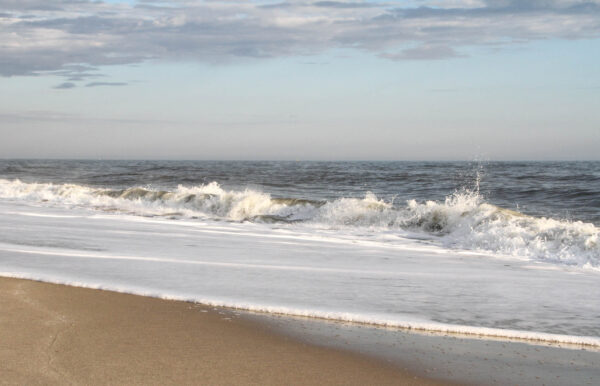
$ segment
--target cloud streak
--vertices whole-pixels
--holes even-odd
[[[111,86],[124,86],[128,84],[129,83],[123,82],[93,82],[86,84],[85,88],[86,87],[92,87]]]
[[[391,60],[431,60],[464,56],[467,47],[488,46],[504,46],[541,39],[557,38],[568,39],[597,38],[600,34],[600,1],[556,0],[535,0],[526,2],[513,0],[491,0],[417,1],[410,7],[402,7],[402,2],[329,1],[303,2],[297,0],[279,3],[243,1],[205,1],[175,0],[167,3],[149,0],[137,2],[136,6],[80,0],[0,0],[0,76],[32,76],[50,74],[66,77],[65,84],[101,76],[98,66],[130,64],[153,60],[172,61],[189,60],[207,63],[219,63],[243,60],[315,54],[338,48],[361,50]],[[92,82],[87,85],[118,85],[110,82]]]
[[[68,89],[75,88],[76,86],[76,84],[71,82],[64,82],[60,84],[53,87],[55,89]]]

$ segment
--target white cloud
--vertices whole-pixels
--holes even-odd
[[[408,6],[392,2],[334,1],[266,3],[240,0],[226,1],[172,1],[167,4],[149,0],[138,2],[137,6],[76,0],[0,0],[0,75],[31,75],[53,72],[75,81],[99,75],[93,67],[104,65],[134,63],[152,59],[169,60],[194,60],[214,63],[249,58],[259,58],[311,54],[334,48],[354,48],[395,60],[438,59],[461,56],[465,47],[492,44],[499,45],[549,38],[597,38],[600,34],[600,1],[536,0],[526,2],[513,0],[485,0],[417,1]]]

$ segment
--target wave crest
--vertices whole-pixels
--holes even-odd
[[[533,257],[542,260],[561,264],[600,267],[599,229],[592,224],[579,221],[570,221],[541,217],[533,217],[484,202],[478,194],[470,192],[463,192],[449,197],[442,203],[430,201],[420,204],[413,200],[407,203],[407,218],[400,222],[400,227],[418,229],[439,234],[445,244],[464,248],[491,251],[509,255]]]

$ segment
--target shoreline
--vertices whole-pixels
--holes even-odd
[[[274,331],[268,325],[242,317],[236,311],[184,302],[21,279],[0,277],[0,305],[3,310],[0,320],[0,369],[3,384],[43,383],[130,384],[189,384],[193,383],[218,384],[368,384],[442,385],[447,383],[423,378],[396,365],[345,350],[317,346]]]
[[[544,332],[455,325],[449,325],[433,322],[404,322],[396,324],[390,323],[367,322],[350,318],[335,318],[312,314],[292,313],[280,312],[278,308],[258,309],[206,300],[195,300],[191,298],[165,297],[152,293],[123,290],[79,283],[56,281],[16,274],[9,274],[0,272],[0,278],[6,278],[95,290],[112,292],[120,294],[148,297],[168,301],[183,302],[209,308],[213,308],[251,315],[263,315],[267,318],[272,317],[280,317],[292,319],[304,319],[329,323],[336,323],[349,324],[369,328],[384,329],[401,333],[428,335],[440,337],[453,337],[459,339],[490,341],[495,341],[507,343],[521,343],[535,346],[576,350],[586,350],[600,353],[600,337],[588,336],[565,335]]]
[[[358,324],[246,311],[179,300],[171,300],[112,291],[0,276],[0,306],[4,312],[0,316],[0,384],[62,384],[66,383],[105,384],[362,384],[442,385],[447,384],[531,384],[562,385],[567,380],[573,384],[592,385],[600,375],[600,352],[556,346],[543,346],[520,342],[403,331]]]

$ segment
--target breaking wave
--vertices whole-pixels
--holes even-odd
[[[477,192],[467,191],[456,192],[442,201],[423,201],[409,200],[400,205],[380,199],[370,192],[362,198],[342,198],[332,201],[289,198],[273,198],[267,193],[249,189],[238,191],[226,191],[216,182],[194,187],[178,186],[173,192],[137,187],[119,190],[101,189],[71,184],[24,183],[18,180],[0,180],[0,198],[42,202],[148,216],[163,216],[277,223],[300,223],[329,228],[367,229],[373,232],[401,230],[428,234],[444,246],[526,257],[553,263],[600,269],[600,229],[591,223],[530,216],[487,203]]]

